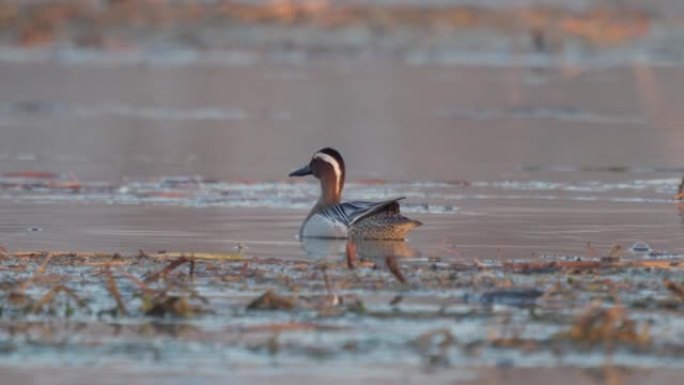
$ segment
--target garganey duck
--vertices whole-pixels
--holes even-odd
[[[341,194],[345,179],[345,164],[339,152],[331,148],[324,148],[314,154],[310,162],[303,167],[290,173],[289,177],[312,175],[320,180],[321,190],[321,195],[301,226],[299,234],[300,238],[310,237],[315,238],[391,239],[404,239],[407,233],[423,223],[408,218],[400,214],[400,209],[398,201],[405,198],[401,197],[378,202],[360,201],[341,202]]]

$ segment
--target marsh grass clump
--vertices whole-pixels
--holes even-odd
[[[205,313],[209,310],[205,307],[209,302],[207,298],[199,294],[192,285],[195,267],[195,259],[182,256],[168,263],[162,269],[146,274],[142,280],[130,274],[124,275],[135,285],[131,296],[140,300],[142,313],[148,316],[159,317],[190,317]],[[184,264],[189,264],[190,268],[187,273],[180,273],[172,278],[171,273]],[[116,292],[109,291],[117,302],[117,309],[125,310],[117,299]]]
[[[135,258],[123,257],[117,254],[57,253],[12,253],[8,258],[29,263],[13,265],[17,275],[38,258],[43,258],[42,262],[36,267],[33,273],[22,279],[8,278],[0,283],[0,317],[9,315],[18,316],[33,314],[39,314],[64,317],[72,316],[78,311],[92,312],[89,302],[102,302],[102,298],[88,298],[83,294],[92,292],[96,288],[80,286],[86,281],[88,285],[97,284],[97,277],[102,276],[100,283],[114,303],[113,307],[96,310],[98,315],[116,317],[132,317],[139,314],[155,317],[189,317],[205,313],[208,300],[197,292],[192,285],[195,267],[195,260],[184,256],[171,260],[147,256]],[[124,267],[139,272],[142,266],[158,266],[161,261],[164,265],[145,274],[140,278],[134,273],[129,273]],[[188,263],[190,267],[188,272],[176,272],[177,268]],[[86,275],[73,275],[80,270]],[[135,305],[136,299],[140,305]]]
[[[165,292],[161,292],[156,295],[142,298],[143,304],[142,309],[145,315],[157,317],[171,316],[178,317],[191,317],[205,312],[205,309],[200,305],[193,302],[196,299],[203,304],[207,303],[206,299],[195,294],[185,295],[175,295]]]
[[[684,351],[684,343],[669,338],[668,323],[682,307],[684,268],[679,258],[625,258],[613,253],[578,256],[511,261],[468,261],[445,258],[367,258],[348,250],[348,255],[324,260],[300,259],[292,260],[236,254],[183,254],[166,252],[126,255],[85,253],[8,253],[0,262],[0,335],[9,335],[17,349],[21,350],[26,337],[49,345],[56,335],[65,341],[81,336],[96,339],[103,347],[134,335],[143,346],[160,337],[176,344],[191,343],[200,350],[210,343],[222,350],[239,350],[272,355],[272,359],[295,356],[306,359],[331,360],[348,353],[363,357],[373,351],[416,354],[426,370],[437,370],[459,364],[454,357],[505,354],[503,350],[572,356],[603,348],[609,353],[620,348],[620,353],[680,357]],[[204,327],[204,321],[220,327]]]
[[[83,299],[77,294],[75,290],[61,284],[57,284],[50,287],[45,291],[31,290],[35,293],[28,294],[23,290],[11,290],[5,293],[0,299],[2,305],[0,308],[0,316],[9,315],[12,317],[22,317],[30,314],[69,317],[73,315],[79,309],[89,311],[87,301]]]
[[[651,341],[648,323],[644,323],[640,326],[638,322],[630,318],[627,309],[619,305],[604,307],[597,303],[591,305],[575,319],[568,330],[557,335],[558,338],[568,340],[580,344],[590,346],[602,345],[607,349],[622,345],[637,347],[646,347]]]
[[[678,284],[668,279],[664,279],[663,282],[666,288],[676,296],[680,301],[680,302],[684,302],[684,284]]]
[[[74,289],[67,286],[54,277],[46,276],[46,268],[54,255],[44,252],[42,262],[29,277],[19,280],[8,279],[0,284],[0,288],[3,292],[0,296],[0,316],[8,314],[18,317],[33,314],[61,315],[68,318],[78,309],[88,310],[87,301],[81,298]]]

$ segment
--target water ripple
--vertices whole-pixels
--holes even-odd
[[[7,114],[17,114],[25,116],[73,116],[83,118],[107,116],[159,120],[194,121],[226,121],[245,120],[248,116],[247,112],[239,108],[220,108],[216,107],[194,108],[180,108],[161,106],[143,106],[118,103],[86,104],[33,101],[26,102],[0,103],[0,112]]]
[[[518,119],[529,119],[552,120],[582,123],[609,124],[625,125],[623,124],[636,125],[645,124],[645,120],[641,117],[637,116],[631,116],[622,114],[616,115],[607,114],[572,108],[524,106],[506,109],[488,108],[473,108],[469,109],[442,107],[434,111],[435,115],[453,118],[463,118],[475,120]]]
[[[178,176],[145,181],[132,181],[117,185],[100,182],[81,182],[71,174],[27,173],[13,173],[0,177],[0,199],[22,200],[36,202],[74,202],[131,205],[146,204],[203,207],[266,207],[305,210],[318,198],[319,188],[316,183],[289,183],[283,182],[235,183],[212,180],[197,176]],[[557,201],[639,203],[660,204],[669,203],[678,183],[677,179],[628,180],[620,183],[605,183],[594,181],[573,183],[536,180],[530,181],[481,181],[456,185],[450,182],[428,181],[413,183],[349,183],[345,195],[346,199],[379,200],[403,196],[407,197],[402,206],[407,213],[446,214],[460,213],[460,204],[465,200]]]

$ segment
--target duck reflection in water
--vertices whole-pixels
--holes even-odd
[[[304,238],[302,241],[302,246],[307,257],[316,258],[338,258],[346,260],[347,265],[350,269],[354,269],[362,261],[370,261],[380,264],[384,263],[390,271],[400,282],[405,283],[405,279],[399,268],[398,261],[402,259],[418,258],[422,255],[403,240],[371,240]]]
[[[385,258],[389,256],[401,258],[412,258],[419,257],[420,253],[403,240],[371,240],[308,238],[302,238],[302,246],[307,257],[317,258],[344,257],[352,250],[359,258],[372,259]]]

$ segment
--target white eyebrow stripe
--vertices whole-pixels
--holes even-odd
[[[336,176],[336,191],[339,192],[341,175],[342,175],[342,171],[339,162],[333,157],[325,153],[319,152],[314,157],[314,159],[318,158],[331,165],[332,166]]]

